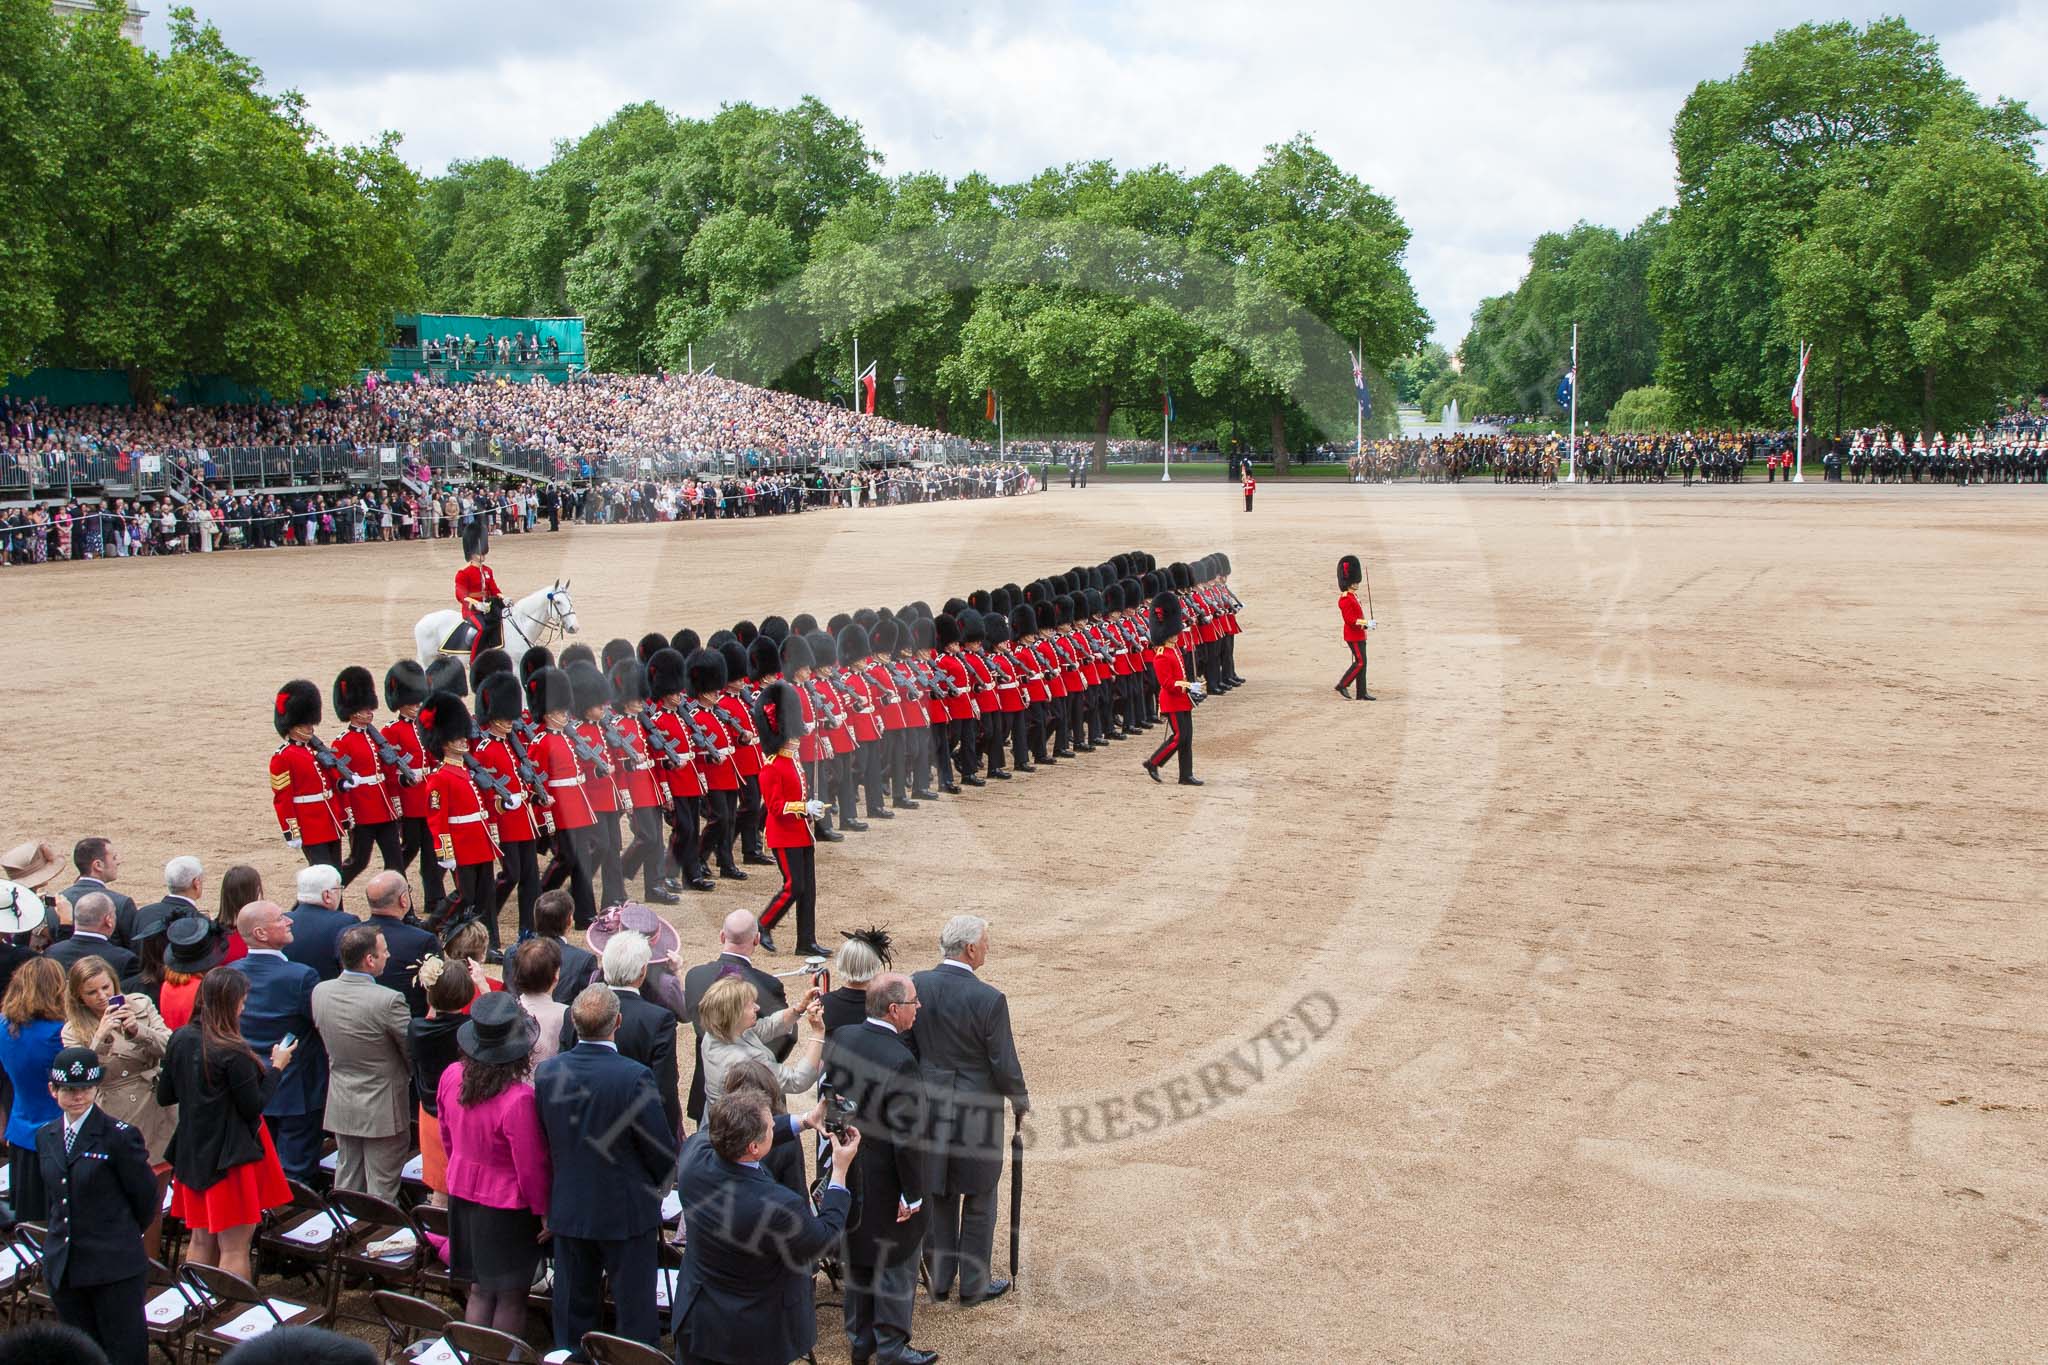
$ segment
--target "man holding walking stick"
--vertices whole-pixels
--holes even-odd
[[[1344,642],[1351,655],[1350,665],[1335,688],[1338,694],[1349,699],[1351,695],[1347,690],[1356,681],[1356,700],[1377,700],[1367,689],[1366,674],[1368,632],[1377,624],[1371,615],[1369,604],[1361,604],[1356,590],[1364,574],[1361,562],[1355,555],[1341,556],[1337,569],[1337,578],[1340,590],[1338,600]]]

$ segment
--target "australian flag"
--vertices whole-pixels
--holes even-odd
[[[1372,414],[1372,400],[1369,387],[1366,382],[1361,355],[1353,352],[1352,365],[1356,397],[1361,415],[1369,418]]]
[[[1572,404],[1575,385],[1575,369],[1568,369],[1560,379],[1556,393],[1556,398],[1559,408],[1569,410]]]

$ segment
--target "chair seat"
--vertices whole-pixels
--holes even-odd
[[[462,1365],[461,1359],[445,1339],[437,1337],[415,1343],[400,1353],[399,1360],[409,1365]]]
[[[311,1306],[280,1299],[270,1299],[268,1311],[261,1305],[250,1305],[226,1320],[208,1327],[201,1335],[208,1340],[231,1343],[245,1341],[261,1335],[280,1324],[272,1315],[290,1325],[317,1325],[326,1319],[325,1313]]]

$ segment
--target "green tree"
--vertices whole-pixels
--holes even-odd
[[[1454,373],[1452,358],[1447,350],[1438,343],[1431,342],[1418,347],[1413,353],[1396,359],[1388,368],[1387,374],[1401,403],[1419,403],[1425,390],[1444,376]]]
[[[1607,415],[1607,427],[1609,431],[1627,433],[1657,433],[1677,431],[1684,426],[1682,409],[1675,395],[1665,389],[1654,386],[1644,386],[1628,390],[1613,404]]]
[[[59,99],[59,33],[48,0],[0,0],[0,88],[0,202],[10,206],[0,217],[0,378],[27,367],[34,349],[54,331],[58,322],[57,283],[48,228],[63,187],[62,127],[49,115]]]

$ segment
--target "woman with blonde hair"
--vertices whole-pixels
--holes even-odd
[[[65,1047],[87,1047],[99,1057],[103,1070],[97,1103],[108,1115],[138,1130],[162,1192],[169,1185],[170,1167],[167,1150],[177,1124],[177,1110],[157,1104],[154,1088],[172,1033],[145,994],[123,994],[106,960],[88,955],[74,963],[67,978],[67,1018],[59,1039]],[[145,1231],[145,1248],[152,1257],[157,1254],[161,1215]]]
[[[820,1072],[824,1031],[819,989],[813,986],[798,1003],[761,1020],[757,988],[748,977],[733,975],[720,978],[709,987],[698,1006],[698,1021],[703,1027],[701,1050],[707,1109],[722,1096],[725,1073],[735,1063],[749,1059],[764,1062],[773,1068],[778,1084],[786,1095],[802,1092],[816,1083]],[[794,1032],[800,1017],[808,1024],[805,1034],[785,1064],[777,1064],[771,1043]]]
[[[411,1022],[409,1032],[410,1063],[417,1105],[423,1181],[431,1192],[431,1203],[446,1208],[448,1199],[447,1156],[439,1127],[438,1096],[442,1075],[459,1057],[458,1033],[479,991],[467,962],[460,958],[427,957],[420,962],[417,978],[425,995],[427,1015]]]
[[[60,1110],[49,1088],[51,1064],[62,1047],[60,1037],[66,1017],[64,969],[55,960],[39,955],[22,964],[15,972],[0,1003],[5,1028],[0,1028],[0,1063],[12,1084],[13,1095],[6,1126],[10,1174],[10,1197],[18,1220],[40,1223],[47,1217],[47,1194],[35,1148],[37,1130],[59,1116]]]
[[[504,984],[490,977],[485,973],[490,948],[487,927],[480,919],[471,919],[451,931],[445,940],[445,955],[450,961],[461,960],[468,962],[471,975],[479,990],[504,990]]]

